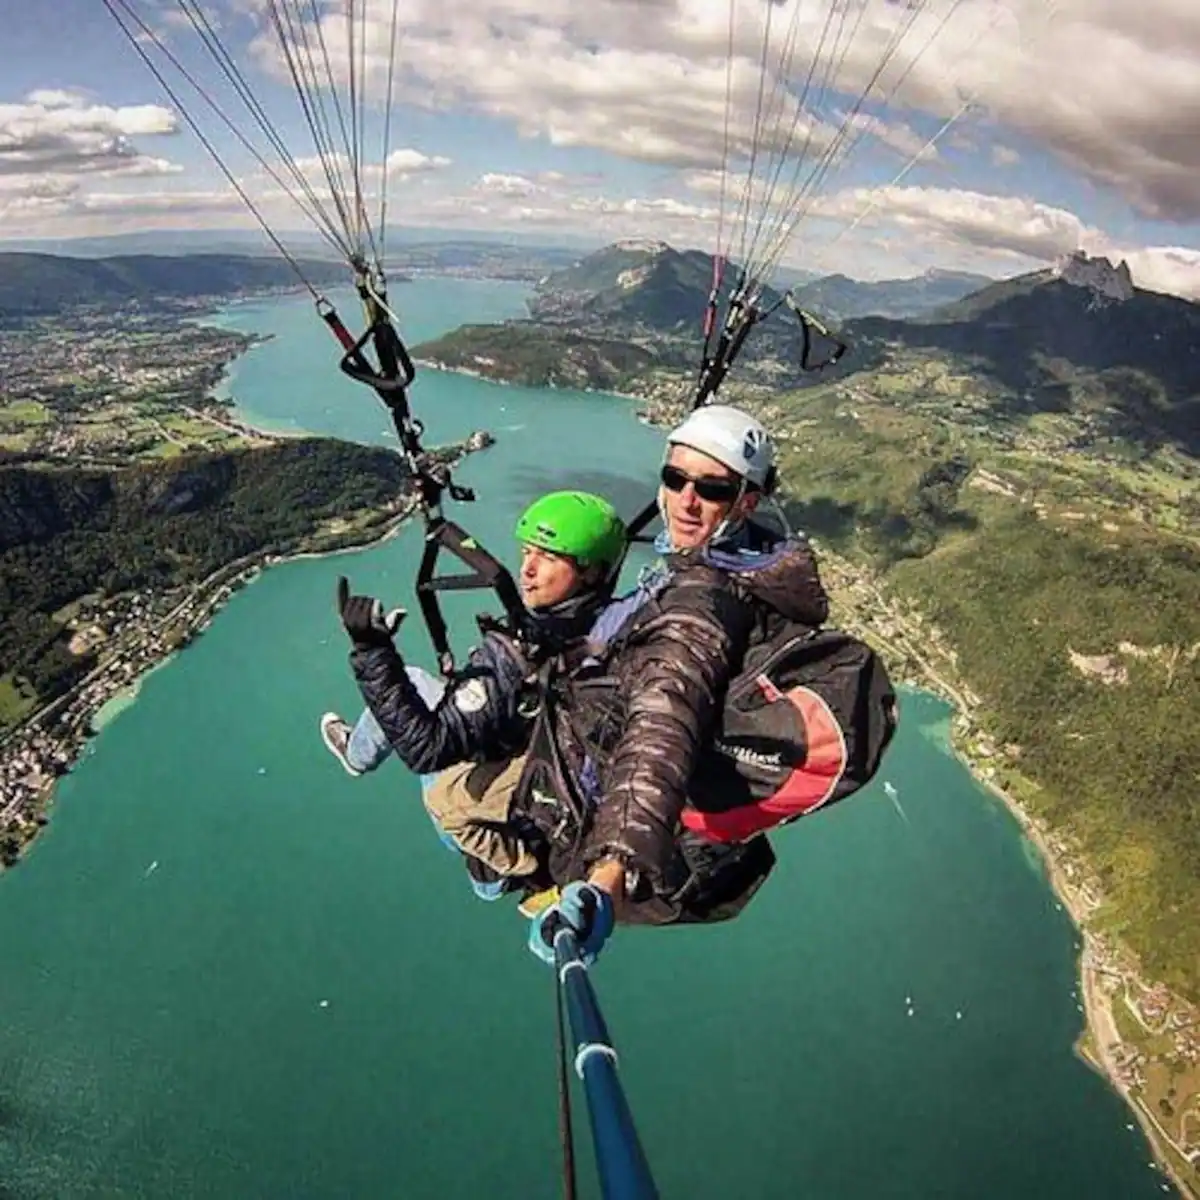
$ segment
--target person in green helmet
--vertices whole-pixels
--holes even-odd
[[[447,681],[404,663],[392,640],[403,614],[401,610],[385,613],[380,600],[350,594],[346,580],[339,581],[338,609],[353,646],[349,660],[366,707],[353,727],[334,712],[325,713],[319,725],[326,748],[355,777],[377,768],[394,753],[422,779],[426,807],[448,843],[465,854],[476,892],[489,900],[505,892],[507,881],[532,875],[537,861],[508,822],[508,806],[519,778],[533,716],[536,672],[543,663],[583,639],[610,600],[626,547],[626,530],[614,507],[600,496],[580,491],[559,491],[542,496],[523,512],[514,530],[522,553],[517,582],[526,612],[520,628],[491,627],[460,669]]]

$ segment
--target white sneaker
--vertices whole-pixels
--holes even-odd
[[[350,763],[347,754],[352,727],[335,712],[327,712],[321,717],[320,728],[322,738],[327,748],[351,776],[360,776],[364,773]]]

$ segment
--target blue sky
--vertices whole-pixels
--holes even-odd
[[[792,125],[815,130],[802,179],[849,116],[854,120],[820,187],[802,198],[804,217],[786,247],[784,262],[871,278],[910,275],[934,266],[1008,274],[1045,265],[1077,249],[1127,258],[1139,284],[1200,299],[1200,38],[1200,7],[1191,0],[1149,0],[1136,6],[1102,0],[930,0],[907,6],[888,0],[737,0],[733,60],[729,60],[730,0],[400,0],[388,191],[396,225],[593,241],[640,236],[714,249],[726,118],[735,150],[722,229],[729,230],[753,137],[766,15],[772,20],[766,96],[780,98],[760,134],[751,214],[758,215],[769,151]],[[247,228],[254,222],[98,0],[55,0],[54,5],[0,0],[6,63],[0,83],[0,226],[6,238],[63,238],[138,230]],[[327,209],[333,206],[276,40],[262,18],[267,0],[204,0],[215,24]],[[356,0],[357,33],[368,84],[366,187],[377,188],[392,1]],[[182,98],[275,228],[303,228],[307,221],[169,66]],[[175,0],[128,0],[261,145],[263,140],[229,94]],[[344,87],[348,56],[343,0],[324,0],[329,51]],[[872,98],[854,108],[891,39],[894,50]],[[816,81],[798,108],[799,86],[816,54]],[[782,212],[786,187],[765,211]],[[776,80],[790,79],[791,91],[771,91]],[[793,54],[784,53],[795,16]]]

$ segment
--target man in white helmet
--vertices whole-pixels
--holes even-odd
[[[659,504],[671,550],[682,551],[700,549],[740,528],[763,496],[773,490],[775,475],[773,442],[760,422],[738,409],[722,405],[709,405],[693,411],[668,437],[666,456],[660,474]]]
[[[610,928],[614,907],[618,920],[653,923],[720,919],[738,912],[765,878],[774,860],[764,836],[743,845],[697,850],[679,828],[698,754],[711,738],[722,709],[726,687],[740,670],[747,649],[790,621],[817,627],[826,619],[829,604],[807,541],[757,519],[758,504],[774,489],[776,475],[772,442],[761,422],[733,406],[709,405],[695,411],[668,435],[657,499],[665,528],[655,544],[665,558],[644,574],[633,594],[610,605],[589,635],[590,657],[556,686],[555,704],[545,705],[530,757],[527,813],[551,845],[550,870],[556,880],[587,880],[571,888],[571,908],[535,917],[530,948],[549,961],[552,956],[546,936],[556,916],[578,917],[580,887],[602,927]]]

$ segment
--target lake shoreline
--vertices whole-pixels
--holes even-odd
[[[1115,1061],[1116,1048],[1124,1045],[1113,1010],[1117,992],[1104,984],[1113,977],[1113,969],[1105,965],[1111,948],[1089,928],[1088,918],[1097,908],[1095,896],[1085,885],[1073,886],[1061,861],[1048,843],[1046,830],[1009,792],[980,776],[979,766],[961,746],[951,743],[955,754],[994,798],[1001,802],[1018,823],[1023,836],[1037,849],[1047,875],[1048,884],[1069,915],[1081,941],[1077,969],[1082,1006],[1085,1016],[1085,1031],[1074,1047],[1079,1057],[1104,1078],[1131,1111],[1154,1149],[1157,1163],[1185,1198],[1198,1200],[1200,1193],[1175,1164],[1176,1157],[1186,1160],[1186,1153],[1174,1142],[1132,1090]],[[1134,973],[1131,980],[1122,979],[1120,987],[1130,982],[1148,992],[1152,987],[1143,976]],[[1086,1043],[1089,1034],[1096,1053],[1092,1055]]]
[[[57,783],[75,767],[87,744],[107,722],[133,703],[144,680],[201,635],[231,596],[270,567],[291,561],[362,551],[383,544],[395,536],[421,508],[416,486],[380,508],[360,511],[327,523],[296,539],[294,548],[282,554],[260,548],[224,564],[198,582],[169,588],[157,594],[134,594],[128,618],[106,640],[106,653],[85,676],[5,732],[0,751],[0,870],[18,864],[49,822]],[[245,418],[232,398],[221,404],[222,414],[195,413],[260,446],[276,446],[290,439],[325,436],[304,430],[276,432]],[[428,449],[428,458],[451,468],[467,455],[495,444],[492,433],[476,431],[458,444]]]
[[[1183,1174],[1190,1160],[1135,1093],[1137,1045],[1122,1037],[1112,1009],[1119,992],[1123,1003],[1130,990],[1143,994],[1168,994],[1163,986],[1149,981],[1127,946],[1098,935],[1088,920],[1103,903],[1103,894],[1081,857],[1060,837],[1058,845],[1049,824],[1033,815],[1013,792],[996,781],[995,751],[977,720],[978,699],[948,667],[938,668],[912,644],[920,641],[920,632],[906,628],[887,607],[876,583],[868,589],[879,602],[877,612],[887,614],[900,628],[873,626],[868,618],[844,622],[850,629],[876,645],[886,656],[901,656],[906,664],[905,682],[938,697],[951,706],[955,714],[945,740],[946,750],[959,760],[975,781],[1012,816],[1022,835],[1037,851],[1049,888],[1069,916],[1081,945],[1077,960],[1078,1006],[1084,1017],[1084,1030],[1075,1044],[1075,1053],[1104,1079],[1131,1111],[1154,1151],[1157,1166],[1188,1200],[1200,1200],[1200,1190]],[[1171,997],[1171,1012],[1185,1014],[1182,1024],[1200,1020],[1200,1014],[1177,997]],[[823,557],[841,572],[869,575],[826,551]]]
[[[1148,980],[1129,948],[1099,935],[1089,925],[1089,918],[1104,900],[1082,857],[1055,843],[1054,833],[1034,816],[1016,795],[996,782],[994,756],[977,721],[978,698],[947,664],[938,668],[916,649],[921,641],[899,621],[901,654],[907,668],[915,659],[916,685],[951,703],[956,713],[946,747],[1010,814],[1041,859],[1049,888],[1070,916],[1081,944],[1077,966],[1079,1005],[1085,1027],[1075,1050],[1113,1089],[1131,1111],[1153,1148],[1158,1165],[1184,1197],[1200,1200],[1200,1189],[1184,1175],[1188,1163],[1200,1163],[1200,1152],[1189,1159],[1187,1151],[1176,1143],[1133,1090],[1141,1078],[1137,1073],[1138,1045],[1121,1037],[1112,1007],[1117,994],[1166,994],[1164,986]],[[642,424],[662,429],[678,417],[673,404],[661,396],[603,392],[616,398],[646,405],[635,414]],[[888,651],[896,652],[895,630],[883,622],[871,623],[869,606],[859,612],[856,632]],[[870,574],[823,550],[818,550],[825,562],[836,561],[840,573],[865,577]],[[484,371],[453,367],[428,359],[429,368],[488,380]],[[1182,1024],[1200,1015],[1177,996],[1169,997],[1171,1014],[1183,1013]],[[876,582],[869,589],[882,601]],[[1096,1052],[1088,1053],[1089,1040]]]
[[[0,834],[19,839],[0,860],[0,872],[20,863],[48,824],[58,782],[74,769],[87,743],[135,702],[146,679],[188,648],[203,632],[234,594],[258,578],[265,570],[288,562],[363,551],[385,543],[396,536],[416,514],[420,503],[410,496],[365,539],[326,549],[300,549],[280,556],[261,551],[230,562],[189,590],[188,595],[150,630],[141,625],[121,632],[143,644],[177,621],[185,607],[189,609],[182,641],[159,642],[156,650],[133,664],[118,649],[85,677],[8,733],[0,753],[0,769],[14,763],[27,765],[34,783],[14,799],[3,798],[0,808]],[[55,723],[45,728],[43,720],[55,716]]]

